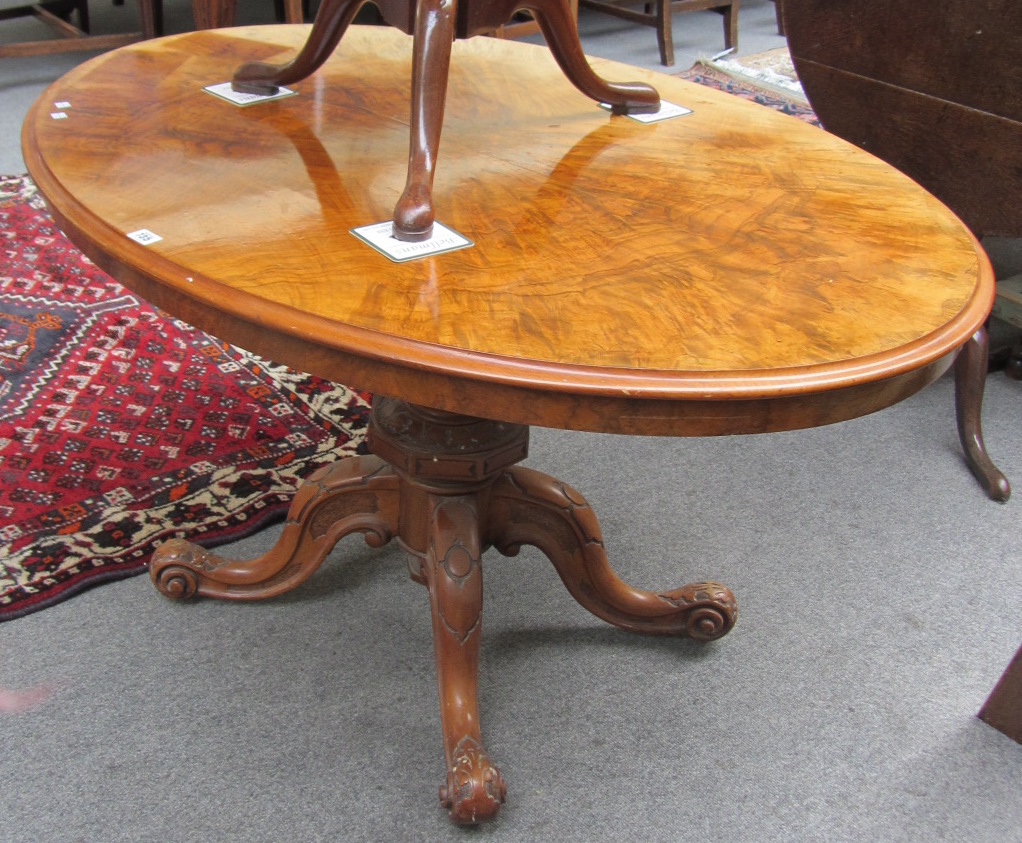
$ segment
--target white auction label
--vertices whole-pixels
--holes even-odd
[[[283,87],[279,87],[277,93],[269,95],[246,93],[234,91],[231,82],[227,82],[204,87],[204,90],[220,98],[239,106],[245,106],[268,101],[275,100],[294,95],[296,91]]]
[[[149,245],[161,241],[162,237],[146,229],[142,229],[129,233],[125,236],[142,245]]]
[[[351,229],[350,233],[395,262],[402,262],[452,251],[473,246],[473,242],[457,232],[439,223],[434,223],[433,232],[429,239],[416,242],[400,240],[393,235],[393,221],[388,221]]]
[[[658,111],[653,113],[637,113],[622,115],[628,117],[633,120],[643,123],[654,123],[673,118],[691,114],[692,110],[682,106],[662,100]],[[613,107],[606,103],[600,103],[600,107],[610,111]]]

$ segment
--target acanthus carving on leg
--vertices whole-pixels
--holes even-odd
[[[481,633],[482,587],[481,549],[475,496],[446,497],[432,496],[433,509],[428,548],[422,561],[430,596],[441,719],[448,773],[440,792],[441,803],[450,810],[451,819],[460,824],[474,824],[496,818],[505,796],[505,783],[483,748],[480,731],[477,698],[478,659]]]
[[[535,545],[549,557],[571,595],[584,607],[597,616],[626,630],[643,633],[684,635],[706,641],[724,636],[735,624],[737,609],[734,595],[723,585],[713,582],[696,583],[659,594],[631,587],[616,577],[607,560],[597,519],[582,495],[569,486],[545,474],[521,467],[513,467],[494,485],[489,511],[490,541],[502,554],[514,556],[522,544]]]
[[[493,818],[506,797],[506,786],[498,769],[493,765],[481,744],[470,736],[466,736],[455,746],[446,781],[440,788],[440,799],[443,806],[451,811],[452,817],[457,818],[454,814],[471,816],[469,824]],[[473,799],[473,793],[479,791],[480,781],[485,806],[493,806],[494,815],[476,818],[474,812],[464,810]]]
[[[955,362],[955,391],[956,413],[959,437],[969,468],[992,500],[1006,503],[1011,493],[1009,482],[993,463],[986,451],[981,426],[981,410],[988,365],[988,338],[986,328],[982,327],[961,347]]]
[[[242,561],[225,558],[183,540],[174,539],[164,543],[154,554],[150,567],[150,575],[157,588],[168,597],[185,598],[197,595],[240,600],[254,600],[281,594],[297,586],[315,571],[340,539],[351,532],[362,532],[370,546],[384,546],[397,531],[399,492],[399,481],[391,468],[375,456],[350,457],[319,470],[304,483],[293,500],[283,532],[273,548],[257,559]]]

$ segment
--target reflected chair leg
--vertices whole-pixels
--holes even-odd
[[[477,502],[472,495],[461,497],[430,497],[432,518],[429,530],[427,551],[420,563],[430,596],[441,721],[448,775],[439,792],[441,802],[450,812],[451,819],[460,824],[472,825],[496,818],[505,797],[506,787],[499,771],[489,758],[482,744],[477,701],[477,681],[482,609],[482,571]]]
[[[392,469],[375,455],[343,459],[314,473],[299,490],[292,503],[284,529],[275,546],[262,556],[246,561],[225,558],[178,538],[167,541],[157,550],[150,565],[150,575],[157,588],[168,597],[182,599],[197,595],[237,600],[256,600],[281,594],[297,586],[314,572],[341,538],[353,532],[362,532],[370,546],[379,547],[388,542],[398,530],[399,482]]]
[[[643,83],[611,83],[604,80],[592,70],[582,50],[574,20],[567,0],[529,0],[517,7],[532,13],[556,61],[570,82],[580,91],[593,100],[611,105],[614,114],[657,112],[660,107],[660,99],[655,89]]]
[[[406,185],[394,211],[393,236],[403,241],[421,241],[431,237],[435,216],[432,195],[432,186],[443,120],[453,38],[456,6],[454,0],[418,0],[414,36],[411,102],[410,145]]]
[[[263,62],[247,62],[235,70],[231,88],[239,92],[266,95],[276,94],[279,86],[295,83],[314,73],[331,55],[365,0],[323,0],[316,17],[308,39],[296,57],[286,64],[276,65]]]
[[[737,613],[736,601],[730,590],[716,582],[693,583],[668,592],[656,593],[636,589],[622,582],[609,566],[597,520],[584,498],[573,488],[547,475],[520,466],[506,472],[493,489],[489,517],[492,544],[504,555],[515,556],[522,544],[533,544],[548,556],[571,595],[585,608],[600,618],[625,630],[648,634],[682,635],[705,641],[722,637],[734,626]]]
[[[985,328],[981,328],[961,348],[955,362],[955,391],[956,413],[959,437],[968,466],[987,494],[992,500],[1004,502],[1009,499],[1011,491],[1008,480],[995,466],[986,452],[981,426],[981,410],[988,363],[988,336]]]

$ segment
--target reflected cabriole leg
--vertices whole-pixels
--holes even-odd
[[[154,553],[149,573],[157,588],[168,597],[182,599],[197,595],[238,600],[257,600],[281,594],[297,586],[314,572],[341,538],[353,532],[362,532],[368,544],[377,548],[388,542],[398,529],[399,481],[391,468],[375,455],[347,458],[319,470],[304,483],[293,500],[283,532],[274,547],[265,554],[252,560],[242,561],[222,557],[181,539],[168,540]]]
[[[506,787],[499,771],[489,758],[482,744],[477,701],[477,683],[482,611],[482,571],[476,496],[430,497],[432,515],[425,558],[421,559],[422,571],[430,596],[441,721],[447,768],[446,780],[439,792],[441,802],[456,823],[471,825],[495,819],[505,798]]]
[[[291,84],[306,78],[316,71],[331,55],[365,0],[324,0],[319,8],[308,39],[296,57],[286,64],[278,65],[255,61],[243,64],[235,71],[232,81],[232,89],[238,92],[263,95],[276,95],[279,86]]]
[[[609,566],[596,516],[578,491],[554,478],[530,469],[515,467],[505,473],[493,489],[489,517],[490,541],[502,554],[514,556],[522,544],[533,544],[549,557],[571,595],[584,607],[598,617],[625,630],[647,634],[682,635],[705,641],[722,637],[734,626],[737,613],[735,597],[727,587],[715,582],[694,583],[668,592],[656,593],[633,588],[619,579]]]
[[[641,113],[656,113],[660,107],[660,97],[655,89],[643,83],[611,83],[598,76],[590,66],[581,47],[575,23],[566,0],[529,0],[518,5],[519,9],[529,11],[537,22],[550,50],[565,76],[581,92],[595,101],[609,104],[614,114]]]
[[[454,32],[455,0],[418,0],[414,35],[411,92],[410,143],[407,177],[404,190],[395,207],[393,222],[393,236],[400,240],[413,242],[427,239],[432,235],[435,213],[432,198],[432,187],[442,128]]]
[[[988,336],[985,327],[981,327],[961,348],[955,362],[955,392],[956,414],[959,437],[968,466],[990,499],[1000,502],[1007,502],[1011,493],[1009,482],[993,463],[986,451],[981,426],[981,413],[984,389],[988,366]]]

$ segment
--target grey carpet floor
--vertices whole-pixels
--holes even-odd
[[[1009,841],[1022,839],[1022,748],[974,716],[1022,639],[1018,505],[988,502],[962,464],[954,430],[952,384],[947,379],[881,414],[823,429],[750,437],[667,441],[536,430],[529,464],[574,483],[597,509],[615,568],[628,582],[657,589],[704,577],[723,580],[739,595],[740,619],[730,636],[709,645],[633,636],[607,627],[574,604],[541,554],[527,549],[515,560],[488,553],[480,698],[485,738],[509,782],[508,802],[497,824],[476,832],[493,840],[800,840]],[[434,794],[444,775],[426,594],[407,578],[399,550],[374,550],[355,537],[344,541],[312,580],[287,596],[260,604],[174,603],[158,595],[144,577],[98,587],[61,605],[0,626],[0,685],[49,684],[55,694],[41,707],[4,717],[0,837],[14,841],[193,841],[460,840],[472,833],[449,827]],[[1017,434],[1019,384],[994,374],[987,385],[987,443],[1008,476],[1022,477],[1022,445]],[[273,528],[233,548],[242,557],[263,550],[277,533]]]
[[[52,687],[50,700],[25,712],[0,715],[0,841],[459,841],[1022,841],[1022,747],[977,720],[976,713],[1022,639],[1019,499],[1002,506],[986,500],[963,464],[955,434],[952,383],[946,377],[914,398],[879,414],[827,428],[754,437],[661,440],[535,430],[528,464],[575,484],[595,506],[617,573],[634,585],[659,589],[706,577],[727,582],[739,597],[739,623],[729,636],[713,644],[635,637],[608,627],[574,604],[541,554],[527,548],[514,560],[487,553],[480,700],[485,741],[509,783],[508,801],[496,825],[472,831],[450,827],[435,797],[444,774],[426,593],[408,579],[401,552],[346,539],[311,581],[285,597],[254,605],[167,601],[142,577],[98,587],[50,609],[0,626],[0,688]],[[1022,492],[1021,385],[995,373],[988,380],[984,425],[990,453]],[[0,94],[23,92],[55,70],[26,62],[5,75]],[[773,4],[752,0],[742,6],[743,24],[769,30]],[[271,546],[279,528],[270,528],[227,551],[247,557]],[[18,109],[0,96],[3,149],[10,156]],[[719,50],[719,20],[710,19],[702,54]],[[656,64],[654,32],[638,34]],[[696,15],[677,18],[679,32]]]

